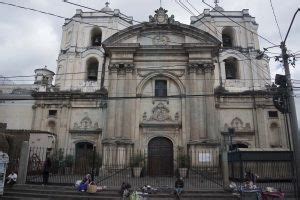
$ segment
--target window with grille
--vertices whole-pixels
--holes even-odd
[[[226,79],[238,79],[237,66],[237,62],[235,58],[232,58],[224,60],[225,64],[225,67]]]
[[[51,116],[56,116],[57,114],[57,110],[49,110],[49,111],[48,115]]]
[[[167,81],[165,80],[155,80],[155,97],[166,97],[167,95]]]
[[[274,118],[278,118],[278,112],[276,111],[268,111],[268,113],[269,117]]]

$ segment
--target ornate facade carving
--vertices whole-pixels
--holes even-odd
[[[171,74],[176,77],[183,77],[181,76],[185,75],[185,69],[159,69],[154,71],[157,73],[161,73],[162,74],[167,73]],[[146,77],[152,74],[153,74],[153,70],[145,69],[137,69],[137,72],[138,76],[142,77]]]
[[[158,105],[153,108],[152,111],[152,115],[147,120],[147,114],[145,111],[143,114],[143,120],[146,121],[156,121],[160,122],[169,121],[174,121],[169,113],[170,113],[170,111],[168,107],[167,107],[162,103],[158,103]],[[177,122],[179,119],[179,113],[177,112],[174,117]]]
[[[188,64],[188,70],[190,73],[195,72],[205,72],[205,73],[213,71],[215,67],[213,63],[192,63]]]
[[[150,15],[149,17],[149,21],[150,23],[163,24],[175,24],[180,22],[175,21],[174,16],[175,15],[171,15],[169,18],[167,14],[168,10],[166,10],[161,7],[155,11],[156,14],[154,16]]]
[[[91,119],[88,116],[86,112],[85,114],[87,115],[79,122],[75,122],[73,126],[73,130],[95,130],[99,129],[99,127],[98,122],[93,123]]]
[[[240,118],[236,117],[231,121],[230,126],[226,123],[225,122],[224,129],[225,131],[229,129],[227,128],[231,128],[230,127],[235,129],[235,131],[251,131],[251,128],[250,123],[245,123],[245,126],[244,123]]]
[[[110,64],[109,69],[111,72],[124,73],[132,73],[135,67],[133,63],[112,63],[114,64]]]

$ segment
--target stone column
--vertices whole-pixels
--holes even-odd
[[[255,130],[255,147],[262,148],[268,148],[269,146],[269,133],[267,129],[266,128],[268,125],[268,123],[265,118],[264,113],[265,112],[263,107],[259,106],[258,105],[256,110],[254,110],[253,117],[255,117],[258,119],[253,124],[252,130]],[[256,123],[257,123],[257,130],[254,128]]]
[[[123,128],[122,133],[123,133],[122,137],[127,138],[131,138],[132,125],[133,126],[135,125],[132,118],[132,113],[135,110],[134,105],[135,100],[133,99],[124,99],[123,102],[124,102],[123,109],[123,119],[124,123],[123,124]],[[132,75],[134,67],[133,64],[126,64],[126,66],[125,73],[126,71],[125,80],[125,96],[130,97],[135,96],[135,88],[133,84]],[[134,90],[132,89],[133,87],[134,89]]]
[[[17,183],[20,184],[25,184],[26,182],[27,171],[29,156],[29,143],[28,141],[24,141],[22,144],[21,151],[19,152],[21,152],[19,164],[18,173]]]
[[[204,72],[205,86],[204,90],[206,95],[208,95],[209,96],[205,96],[205,110],[206,118],[205,116],[206,122],[206,133],[205,137],[208,137],[212,139],[216,139],[216,135],[215,110],[215,100],[213,95],[214,93],[214,88],[213,75],[214,65],[212,64],[203,64]]]
[[[116,102],[115,107],[116,105],[116,111],[115,115],[116,115],[114,123],[115,127],[115,137],[118,138],[122,138],[124,134],[123,126],[124,122],[123,119],[124,111],[124,107],[125,99],[121,98],[127,95],[125,91],[125,85],[126,73],[124,68],[119,68],[120,65],[118,63],[118,73],[117,80],[114,81],[117,81],[117,85],[116,92],[117,92],[116,96],[119,97],[115,102]]]
[[[198,103],[197,98],[195,98],[189,97],[189,99],[188,101],[190,105],[190,141],[195,141],[199,139],[199,124],[198,120],[199,116],[198,109]],[[193,95],[197,93],[197,89],[196,85],[197,85],[196,81],[196,77],[197,65],[192,64],[188,66],[189,76],[189,91],[188,95]]]
[[[115,119],[116,111],[115,107],[116,105],[116,100],[112,99],[111,98],[108,102],[107,117],[107,131],[103,137],[105,139],[109,138],[113,138],[115,135],[115,125],[116,117]],[[110,66],[109,69],[110,73],[109,78],[109,93],[108,91],[109,97],[114,97],[116,96],[117,80],[117,67],[114,65]]]
[[[199,75],[197,76],[197,80],[196,80],[198,84],[197,85],[198,88],[197,93],[198,97],[196,98],[198,102],[198,108],[197,108],[199,113],[198,118],[198,123],[200,127],[199,130],[199,139],[206,139],[207,137],[207,124],[206,124],[208,119],[207,118],[206,98],[205,85],[205,75],[202,64],[199,64]]]

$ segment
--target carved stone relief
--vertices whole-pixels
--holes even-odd
[[[156,121],[161,122],[168,121],[170,122],[179,121],[179,114],[180,113],[176,112],[174,118],[176,120],[173,120],[170,114],[170,112],[169,108],[162,103],[158,103],[152,110],[152,115],[151,115],[148,120],[147,113],[148,112],[144,112],[142,118],[143,116],[143,121]]]
[[[205,73],[213,71],[215,67],[213,63],[192,63],[188,64],[188,70],[190,73],[197,72],[205,72]]]
[[[91,119],[88,116],[86,112],[85,114],[87,115],[79,122],[75,122],[73,126],[73,129],[76,130],[95,130],[99,129],[99,127],[98,122],[93,123]]]
[[[234,128],[236,132],[237,131],[251,131],[251,128],[250,123],[245,123],[245,126],[244,123],[240,118],[236,117],[231,121],[230,126],[226,123],[225,122],[224,129],[226,132],[228,129],[229,128]]]
[[[166,14],[168,11],[164,9],[161,7],[155,11],[156,14],[154,16],[150,15],[149,17],[149,21],[150,23],[163,24],[175,24],[180,22],[175,21],[174,16],[175,15],[171,15],[169,18],[167,14]]]
[[[174,76],[178,77],[182,77],[185,73],[185,69],[170,69],[164,70],[166,69],[161,69],[159,70],[155,68],[155,72],[158,73],[164,74],[165,73],[172,74]],[[137,69],[137,72],[138,76],[142,77],[146,77],[152,74],[153,74],[153,69],[149,68],[150,69]]]
[[[109,70],[112,72],[122,73],[123,74],[128,73],[132,73],[135,67],[133,63],[114,63],[109,65]]]

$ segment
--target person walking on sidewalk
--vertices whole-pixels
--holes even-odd
[[[43,172],[43,185],[49,184],[48,183],[49,175],[51,167],[51,161],[49,157],[47,157],[45,163],[44,161]]]

